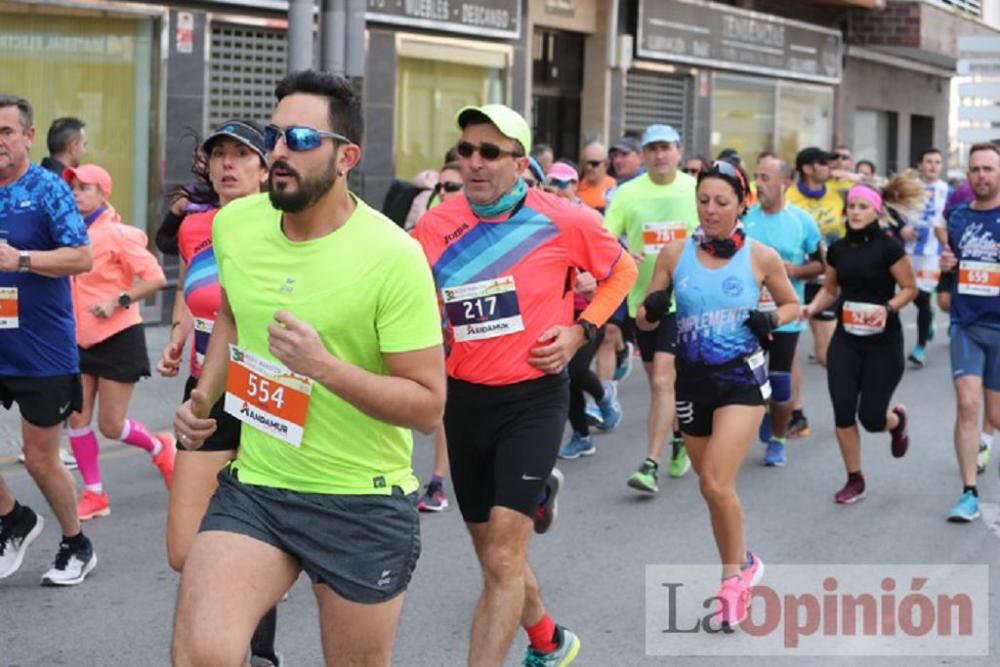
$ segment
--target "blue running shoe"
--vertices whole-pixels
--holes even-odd
[[[772,439],[768,441],[766,453],[764,459],[764,465],[770,467],[780,467],[785,465],[787,461],[785,451],[785,445],[777,440]]]
[[[588,404],[585,409],[585,413],[588,425],[603,430],[604,424],[600,408],[594,404]]]
[[[962,523],[970,523],[980,516],[979,498],[970,491],[966,491],[962,495],[957,504],[950,510],[947,518],[949,522]]]
[[[624,350],[619,355],[617,359],[617,363],[614,374],[614,381],[621,381],[627,378],[630,374],[633,367],[634,345],[632,342],[626,342]]]
[[[584,456],[592,456],[597,452],[591,436],[582,436],[573,432],[571,439],[559,450],[558,454],[559,458],[572,460]]]
[[[926,353],[923,346],[917,345],[907,359],[917,367],[924,367],[926,364]]]
[[[772,417],[770,411],[766,411],[759,427],[758,435],[760,442],[767,444],[769,442],[773,434],[772,425]]]
[[[615,428],[620,422],[623,417],[621,407],[617,399],[617,390],[616,385],[612,382],[604,382],[602,384],[604,391],[604,398],[596,404],[601,413],[602,423],[600,428],[607,431]]]

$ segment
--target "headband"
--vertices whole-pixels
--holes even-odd
[[[870,202],[877,212],[881,215],[883,203],[881,195],[873,189],[867,186],[858,184],[852,187],[848,193],[848,202],[853,198],[859,197]]]

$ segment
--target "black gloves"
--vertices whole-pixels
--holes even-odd
[[[777,320],[776,313],[772,312],[765,313],[757,310],[749,311],[748,318],[744,321],[744,325],[748,327],[758,340],[764,350],[769,350],[772,340],[771,333],[777,325]]]
[[[647,295],[643,303],[646,320],[650,322],[658,322],[668,313],[671,303],[671,296],[669,290],[658,290]]]

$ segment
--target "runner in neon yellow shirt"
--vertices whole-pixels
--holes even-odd
[[[420,551],[417,482],[410,465],[412,427],[429,432],[442,419],[445,391],[444,360],[436,291],[420,246],[392,222],[367,206],[347,190],[348,173],[360,162],[363,112],[360,98],[345,78],[306,70],[287,75],[277,86],[278,105],[263,136],[271,158],[269,195],[249,196],[222,209],[212,225],[222,296],[197,388],[178,410],[174,426],[183,445],[195,449],[216,429],[208,410],[224,394],[226,411],[243,422],[238,458],[219,474],[219,485],[186,560],[177,600],[172,655],[181,664],[242,664],[247,640],[262,613],[277,603],[304,570],[310,577],[318,604],[324,647],[336,646],[337,659],[347,664],[391,664],[394,636],[406,591]]]
[[[638,331],[634,324],[636,314],[646,295],[659,252],[667,243],[688,238],[698,225],[695,178],[677,169],[682,156],[680,135],[670,126],[652,125],[645,130],[642,142],[646,173],[619,187],[606,214],[605,227],[616,237],[625,236],[628,247],[639,266],[639,276],[628,297],[629,326],[635,333],[651,390],[650,417],[648,423],[647,457],[627,482],[630,487],[649,493],[657,493],[659,466],[665,443],[674,425],[675,417],[674,393],[674,352],[676,337],[676,318],[671,314],[664,318],[656,330],[648,332]],[[690,463],[678,430],[674,429],[670,473],[671,477],[681,477],[690,469]]]

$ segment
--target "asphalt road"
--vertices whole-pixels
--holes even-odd
[[[833,433],[823,369],[811,363],[805,366],[807,409],[813,434],[789,445],[789,465],[781,470],[761,467],[762,445],[756,445],[742,471],[739,487],[745,507],[750,545],[768,565],[763,583],[795,595],[808,577],[835,577],[843,590],[883,595],[878,582],[888,578],[900,582],[895,598],[900,604],[922,572],[929,592],[945,572],[947,594],[972,594],[971,639],[942,633],[912,637],[882,629],[871,636],[816,632],[790,647],[788,626],[809,628],[809,612],[788,613],[763,640],[746,634],[666,633],[664,580],[653,570],[647,587],[647,566],[660,564],[674,567],[665,577],[684,582],[683,618],[675,617],[675,628],[691,627],[704,598],[715,594],[717,559],[706,510],[693,473],[680,480],[664,479],[657,497],[641,496],[626,487],[625,480],[643,458],[647,388],[640,370],[624,381],[620,393],[626,417],[616,432],[600,436],[597,456],[559,464],[566,477],[559,522],[550,534],[534,539],[530,555],[554,618],[580,634],[584,647],[575,665],[854,665],[859,658],[843,657],[852,651],[878,655],[861,658],[864,665],[997,665],[998,633],[988,634],[1000,612],[990,588],[1000,585],[1000,498],[996,460],[981,478],[984,519],[968,526],[948,524],[943,517],[961,491],[950,438],[954,410],[943,318],[924,370],[908,370],[895,397],[910,407],[912,446],[906,459],[892,460],[886,434],[862,437],[869,497],[850,508],[835,505],[831,498],[845,478]],[[167,493],[146,455],[114,443],[102,449],[105,484],[111,496],[113,515],[86,523],[101,563],[84,585],[64,590],[40,588],[40,575],[50,565],[58,537],[50,511],[22,467],[13,460],[17,438],[16,420],[0,413],[0,470],[21,501],[45,514],[49,524],[18,573],[0,584],[0,666],[166,665],[177,576],[167,566],[163,542]],[[394,665],[437,666],[463,664],[471,615],[480,587],[480,575],[458,511],[423,518],[423,552],[404,608]],[[321,665],[316,606],[304,577],[280,607],[278,645],[288,665]],[[139,385],[132,414],[155,428],[167,428],[183,382],[152,379]],[[432,442],[421,436],[415,450],[415,468],[423,478],[431,468]],[[527,640],[520,632],[507,663],[516,665]],[[159,350],[166,332],[159,328],[149,330],[150,350]],[[754,617],[770,606],[754,599]],[[961,568],[964,563],[993,566],[990,570]],[[649,648],[671,655],[647,655]]]

